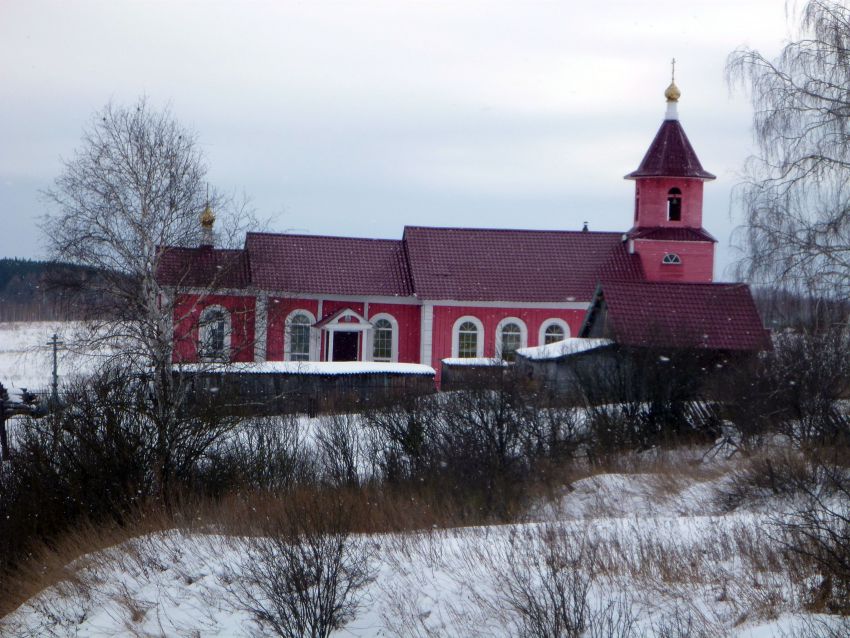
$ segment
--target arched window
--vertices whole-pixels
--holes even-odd
[[[682,263],[680,256],[676,254],[672,253],[667,253],[669,254],[665,254],[662,260],[662,264],[667,265],[678,265]]]
[[[453,327],[452,344],[452,357],[470,358],[483,357],[483,325],[481,321],[475,317],[469,316],[458,318]]]
[[[231,322],[230,313],[224,308],[220,306],[208,306],[201,314],[199,325],[199,358],[208,361],[227,361],[230,355],[231,335]]]
[[[501,320],[497,327],[496,335],[497,351],[496,355],[507,361],[513,361],[516,356],[516,350],[527,345],[527,330],[524,322],[517,318],[510,317]]]
[[[565,320],[558,318],[551,318],[544,321],[540,326],[538,342],[541,345],[547,345],[570,337],[570,328]]]
[[[458,332],[458,357],[471,358],[477,356],[479,331],[477,327],[474,323],[467,321],[460,325]]]
[[[681,215],[682,197],[681,190],[675,187],[668,190],[667,205],[668,221],[681,221]]]
[[[635,192],[634,218],[634,222],[638,222],[639,218],[640,198],[639,193],[639,189],[636,185]]]
[[[553,343],[564,340],[565,338],[564,329],[559,325],[553,324],[546,328],[544,334],[543,345],[547,345]]]
[[[311,358],[311,327],[314,322],[313,316],[308,312],[304,310],[295,310],[287,318],[285,331],[285,359],[291,361],[309,361]]]
[[[380,314],[372,317],[372,323],[374,327],[372,331],[372,360],[386,362],[397,361],[398,355],[398,328],[397,323],[392,316],[385,314]]]
[[[516,350],[521,347],[522,332],[519,326],[513,323],[509,323],[503,327],[501,332],[500,353],[502,358],[509,361],[513,361],[516,356]]]

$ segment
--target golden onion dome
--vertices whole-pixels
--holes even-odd
[[[216,218],[208,202],[200,217],[200,222],[203,228],[208,229],[212,228]]]
[[[667,88],[664,93],[665,97],[668,102],[677,102],[681,96],[681,92],[673,80]]]

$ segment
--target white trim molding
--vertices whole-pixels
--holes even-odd
[[[420,323],[420,363],[424,365],[431,365],[433,342],[433,305],[426,303],[421,306]]]
[[[459,330],[461,325],[466,322],[471,322],[477,327],[476,353],[476,358],[480,358],[484,356],[484,347],[485,335],[483,322],[475,316],[465,315],[456,320],[452,328],[452,358],[459,358]]]
[[[268,320],[268,298],[265,293],[261,293],[256,297],[255,304],[254,346],[254,361],[258,362],[262,362],[266,361],[267,353]]]
[[[527,347],[528,343],[528,332],[527,327],[524,321],[516,317],[506,317],[499,321],[496,328],[495,341],[495,358],[502,358],[502,346],[503,330],[507,325],[514,324],[518,326],[520,330],[520,343],[519,348]]]
[[[571,337],[571,331],[567,322],[559,318],[550,318],[543,321],[540,327],[538,337],[538,345],[540,346],[545,345],[545,338],[547,329],[552,326],[558,326],[563,330],[565,339]]]
[[[367,340],[367,351],[365,354],[364,361],[368,355],[368,360],[374,360],[374,338],[376,331],[374,327],[379,320],[387,320],[391,326],[391,353],[390,362],[398,362],[399,327],[398,322],[394,316],[388,313],[378,313],[370,318],[370,323],[373,325],[373,330],[369,331]]]

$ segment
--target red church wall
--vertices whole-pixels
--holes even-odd
[[[318,301],[309,299],[301,299],[270,297],[268,298],[267,326],[266,359],[270,361],[282,361],[284,356],[284,346],[285,322],[288,315],[295,310],[306,310],[318,319]]]
[[[494,357],[496,350],[496,331],[499,323],[503,318],[514,317],[520,319],[527,325],[527,346],[539,345],[539,330],[544,321],[555,318],[564,320],[570,328],[570,336],[577,336],[586,312],[586,309],[574,310],[560,309],[471,307],[435,306],[433,322],[432,365],[436,369],[438,382],[440,374],[440,360],[452,356],[452,337],[454,324],[461,316],[474,316],[483,323],[484,333],[484,357]]]
[[[173,321],[175,338],[172,361],[186,363],[198,361],[198,345],[199,339],[198,328],[201,314],[208,306],[221,306],[230,313],[231,325],[231,360],[242,362],[253,361],[254,353],[255,316],[254,318],[255,298],[248,296],[211,295],[207,296],[191,295],[181,295],[175,304]]]
[[[684,242],[645,240],[635,240],[635,251],[640,257],[647,281],[713,282],[714,244],[710,242]],[[676,265],[662,264],[664,256],[670,253],[678,255],[683,263]]]
[[[420,326],[421,307],[417,305],[409,305],[378,303],[369,303],[369,319],[378,314],[385,313],[394,317],[398,324],[398,361],[404,363],[420,363]]]
[[[702,224],[703,187],[704,183],[698,179],[676,178],[645,178],[637,180],[636,187],[637,204],[639,213],[635,223],[635,227],[690,227],[699,228]],[[668,192],[675,187],[682,191],[681,221],[671,221],[667,220]]]

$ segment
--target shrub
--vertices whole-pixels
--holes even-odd
[[[354,618],[359,608],[359,591],[372,580],[371,560],[373,551],[368,541],[353,537],[350,533],[350,510],[336,497],[303,499],[294,495],[287,499],[278,517],[265,520],[257,531],[262,535],[246,539],[242,560],[236,572],[228,576],[230,590],[238,604],[253,615],[261,626],[287,638],[325,638]]]

